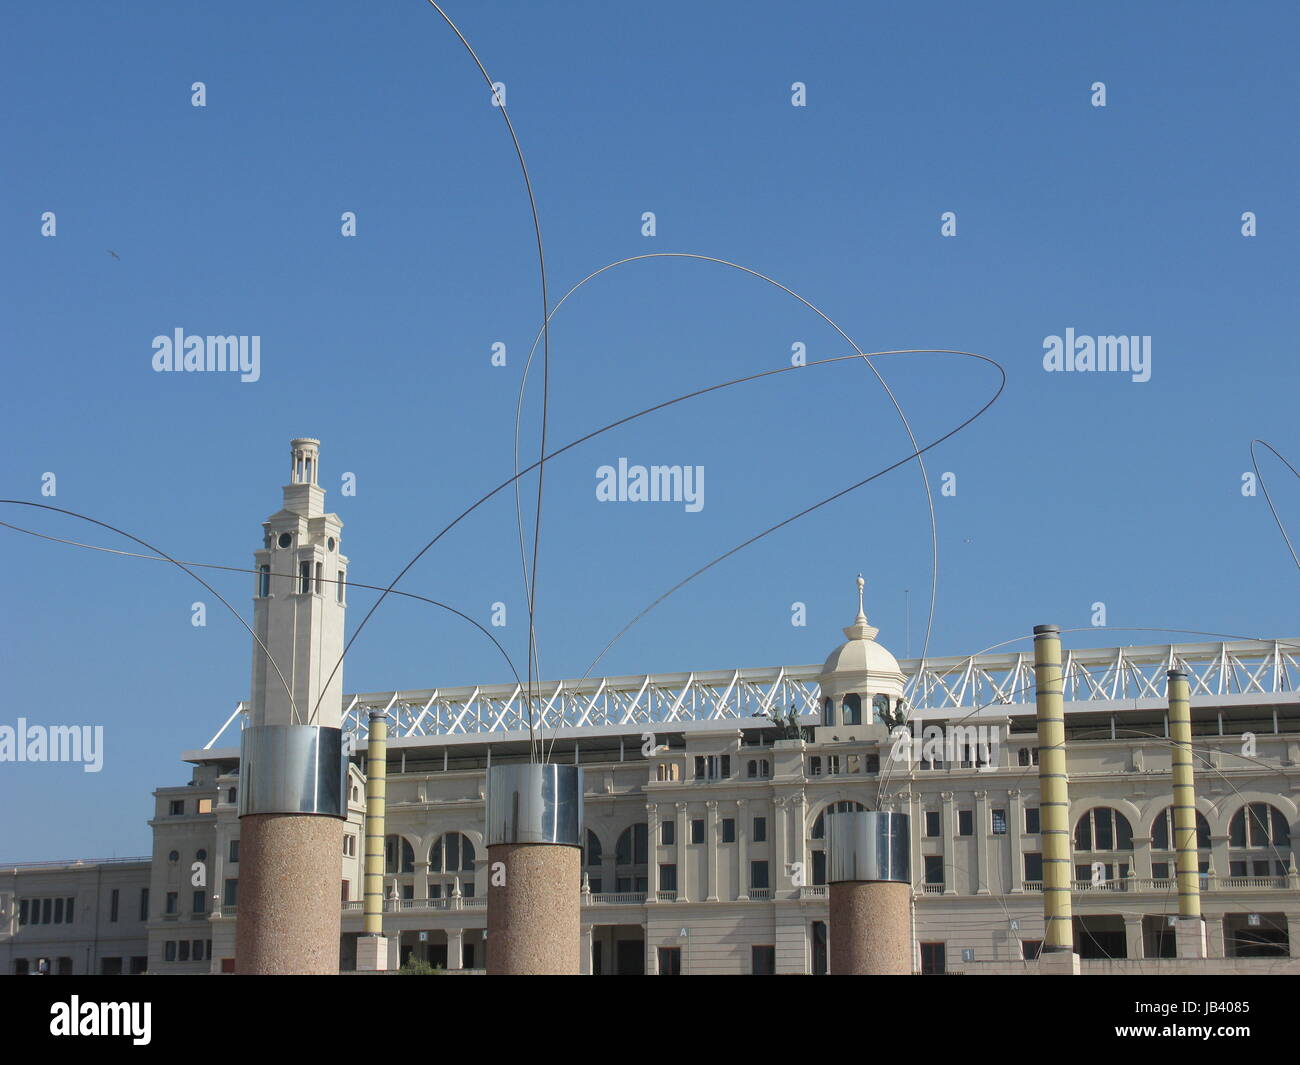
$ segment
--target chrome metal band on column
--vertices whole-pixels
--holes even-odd
[[[577,766],[529,763],[490,766],[487,776],[487,844],[539,843],[583,846],[583,769]]]
[[[307,725],[264,725],[242,729],[239,797],[239,816],[254,814],[316,814],[342,818],[346,816],[346,790],[347,760],[343,757],[342,730],[335,728]]]
[[[828,853],[828,881],[832,883],[859,881],[875,882],[888,881],[910,883],[910,837],[909,816],[903,813],[887,812],[846,811],[825,814],[824,819]]]

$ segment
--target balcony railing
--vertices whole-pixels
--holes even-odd
[[[643,905],[646,898],[646,892],[620,892],[618,893],[592,893],[589,898],[592,905]]]

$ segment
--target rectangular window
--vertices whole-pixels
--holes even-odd
[[[58,924],[64,923],[64,907],[65,903],[63,898],[58,898],[54,900],[54,916],[53,923]]]
[[[171,800],[169,804],[169,816],[183,816],[185,812],[185,804],[184,800]]]
[[[705,823],[703,819],[692,819],[691,824],[690,842],[693,844],[703,844],[705,841]]]
[[[1028,834],[1038,834],[1040,831],[1039,807],[1027,807],[1024,812],[1025,824],[1025,832]]]
[[[149,888],[141,888],[139,910],[139,920],[143,922],[148,920],[149,896]]]
[[[1035,960],[1039,957],[1042,945],[1042,941],[1036,940],[1024,940],[1022,943],[1022,957],[1026,960]]]
[[[176,961],[177,945],[176,941],[166,941],[164,951],[164,960],[168,962],[172,962]]]
[[[192,942],[192,958],[196,961],[201,961],[205,960],[205,941],[201,940],[196,940]]]
[[[238,902],[238,878],[225,879],[224,890],[224,894],[222,900],[223,906],[237,906]]]
[[[969,810],[958,810],[958,835],[963,836],[969,836],[973,835],[973,811]]]
[[[838,775],[840,771],[840,760],[838,755],[829,755],[827,758],[827,773],[830,775]]]
[[[165,914],[169,915],[173,915],[177,913],[178,905],[178,892],[166,892],[166,903]]]
[[[754,945],[751,949],[751,970],[753,975],[775,975],[776,970],[775,963],[775,945]]]
[[[866,767],[865,771],[869,774],[878,774],[880,770],[880,760],[879,755],[875,754],[866,755]]]
[[[702,756],[696,756],[694,759],[694,775],[696,779],[702,779],[705,777],[706,765],[706,759]]]
[[[311,567],[312,565],[310,561],[300,562],[299,593],[304,594],[311,592]]]
[[[658,975],[681,975],[681,949],[677,947],[658,947]]]
[[[229,844],[228,859],[230,863],[235,864],[239,862],[239,839],[232,839]]]
[[[751,867],[750,885],[752,889],[767,889],[769,886],[768,869],[768,862],[765,860],[757,860],[750,863]]]
[[[675,822],[671,820],[663,820],[660,825],[660,839],[661,845],[667,846],[671,846],[675,844]]]
[[[336,594],[337,602],[344,603],[344,590],[345,582],[344,571],[340,570],[337,573]]]
[[[119,919],[119,906],[120,890],[115,888],[111,890],[110,899],[110,905],[109,922],[117,922]]]
[[[191,945],[190,941],[183,940],[178,942],[179,952],[178,960],[181,962],[188,962],[190,959],[190,951]]]
[[[809,762],[809,776],[820,776],[822,771],[822,759],[818,756],[811,756]]]
[[[766,817],[755,817],[753,820],[753,840],[756,842],[766,842]]]
[[[941,819],[939,811],[927,810],[925,813],[925,837],[936,838],[941,835]]]
[[[736,823],[734,819],[728,818],[724,818],[721,823],[723,843],[734,843],[736,840]]]
[[[931,885],[941,885],[945,884],[943,855],[925,855],[924,859],[925,873],[925,883]]]
[[[673,863],[661,863],[659,866],[659,890],[674,892],[677,890],[677,866]]]
[[[67,923],[73,923],[74,919],[74,906],[75,900],[72,896],[66,899],[66,919]]]
[[[46,924],[52,923],[52,899],[46,898],[41,901],[42,918],[41,923]]]
[[[22,899],[20,902],[20,914],[19,925],[24,926],[28,924],[29,918],[29,899]]]
[[[1041,853],[1027,853],[1023,855],[1024,869],[1024,880],[1031,882],[1041,882],[1043,878],[1043,866]]]
[[[319,595],[323,593],[323,563],[317,562],[315,565],[315,593]]]
[[[203,914],[206,910],[206,894],[203,889],[193,891],[192,896],[192,914]]]
[[[212,814],[213,802],[212,798],[201,798],[197,800],[197,812],[200,814]]]
[[[349,901],[350,882],[346,879],[341,881],[341,901],[345,903]]]
[[[946,945],[942,943],[921,943],[920,946],[922,974],[928,975],[933,974],[942,974],[946,972]]]
[[[258,595],[265,598],[270,596],[270,567],[266,564],[259,566]]]
[[[1006,834],[1007,830],[1007,814],[1005,809],[994,809],[992,812],[992,833],[996,835],[999,834]]]
[[[1165,862],[1153,862],[1152,867],[1152,875],[1154,879],[1169,879],[1169,863]]]

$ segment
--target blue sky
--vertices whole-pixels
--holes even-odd
[[[1297,11],[1289,5],[545,4],[445,4],[506,94],[537,192],[553,299],[594,269],[626,256],[681,250],[732,260],[768,274],[818,305],[865,350],[929,347],[979,351],[1007,368],[1007,390],[984,418],[926,456],[933,476],[956,474],[956,496],[937,497],[940,565],[932,654],[966,654],[1026,633],[1038,622],[1085,627],[1101,601],[1109,624],[1296,636],[1296,573],[1264,502],[1240,492],[1252,437],[1266,438],[1296,463],[1296,196]],[[323,476],[355,580],[384,585],[445,522],[511,471],[515,396],[541,307],[532,223],[511,142],[477,69],[431,6],[412,0],[382,4],[152,4],[10,3],[0,20],[3,409],[0,472],[3,497],[53,503],[121,526],[183,559],[248,566],[265,517],[279,508],[291,436],[321,437]],[[676,580],[755,532],[909,454],[906,436],[870,370],[855,361],[789,373],[683,404],[580,447],[548,467],[538,617],[543,676],[579,676],[613,633]],[[249,689],[250,638],[211,600],[206,628],[190,625],[190,603],[211,597],[169,566],[67,548],[0,529],[0,662],[10,699],[1,723],[103,724],[105,768],[0,764],[0,808],[15,811],[39,795],[39,816],[5,818],[0,860],[147,852],[151,787],[188,779],[176,753],[202,744]],[[930,580],[929,513],[914,465],[895,471],[728,560],[660,606],[617,645],[597,671],[609,674],[820,662],[853,615],[853,576],[867,576],[868,614],[895,653],[919,650]],[[551,441],[560,444],[639,408],[727,379],[787,365],[795,342],[814,360],[848,353],[842,339],[805,307],[759,280],[707,262],[651,259],[603,274],[567,302],[552,326]],[[423,604],[390,599],[357,643],[344,668],[347,691],[507,681],[496,649],[465,623]],[[434,547],[401,586],[487,620],[493,602],[508,604],[503,641],[524,669],[527,625],[509,492]],[[984,403],[998,384],[991,367],[947,356],[908,356],[877,361],[923,443],[942,435]],[[152,338],[174,331],[261,336],[261,380],[152,372]],[[706,506],[597,503],[594,471],[618,460],[706,467]],[[1043,371],[1043,341],[1065,332],[1151,336],[1152,378]],[[53,535],[131,547],[83,523],[8,505],[0,517]],[[1300,517],[1296,480],[1266,454],[1264,476],[1294,537]],[[1075,645],[1161,642],[1159,633],[1072,633]],[[252,577],[211,578],[246,612]],[[535,453],[540,394],[531,392],[525,443]],[[358,236],[340,236],[341,212],[356,211]],[[58,497],[41,498],[43,473],[57,474]],[[356,497],[338,495],[343,472],[357,475]],[[956,212],[957,236],[939,235],[944,211]],[[791,626],[793,602],[807,604],[807,627]],[[56,213],[57,237],[41,237],[44,211]],[[193,82],[206,83],[207,107],[191,106]],[[1256,213],[1258,236],[1241,236],[1244,211]],[[791,106],[792,83],[807,85],[806,107]]]

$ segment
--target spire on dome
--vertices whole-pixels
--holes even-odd
[[[879,631],[876,627],[869,625],[863,602],[865,583],[863,576],[859,574],[856,581],[858,592],[858,612],[853,624],[842,630],[849,640],[873,640]]]

